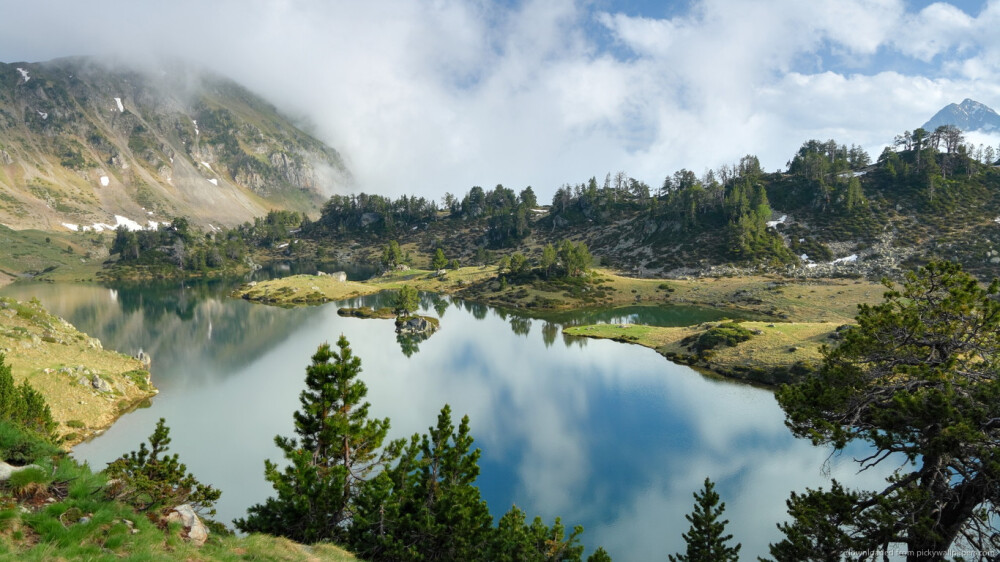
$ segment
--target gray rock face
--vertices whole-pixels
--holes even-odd
[[[1000,116],[991,108],[979,102],[967,98],[960,104],[950,104],[942,109],[923,125],[924,130],[933,131],[940,125],[953,125],[964,131],[979,131],[992,132],[1000,130]]]
[[[171,509],[165,519],[168,523],[173,522],[178,522],[182,524],[183,528],[181,535],[182,538],[190,542],[196,546],[201,547],[207,540],[209,533],[208,529],[203,523],[189,504],[182,504]]]
[[[412,316],[397,322],[396,331],[398,334],[409,335],[429,335],[433,333],[438,329],[437,325],[420,316]]]
[[[112,391],[112,389],[108,382],[95,373],[91,378],[91,383],[93,388],[103,393],[107,393]]]

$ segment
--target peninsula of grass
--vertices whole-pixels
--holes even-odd
[[[568,310],[597,307],[684,305],[708,307],[790,322],[852,322],[859,303],[875,304],[880,301],[886,287],[869,281],[849,279],[794,279],[775,276],[749,276],[713,277],[672,280],[626,277],[606,269],[596,269],[581,277],[556,279],[532,279],[524,282],[508,281],[509,276],[499,274],[496,266],[472,266],[447,271],[441,276],[435,271],[417,269],[395,270],[362,282],[339,281],[330,276],[299,275],[244,285],[234,291],[233,296],[256,302],[285,306],[312,305],[352,298],[409,285],[420,291],[454,295],[464,299],[500,307],[542,311]]]
[[[622,324],[602,324],[565,328],[566,335],[604,339],[636,344],[651,348],[670,360],[730,378],[767,385],[782,384],[810,371],[822,361],[821,346],[835,344],[841,324],[833,322],[800,322],[796,323],[768,322],[707,322],[695,326],[683,327],[662,327]],[[750,334],[746,339],[736,338],[712,337],[713,331],[725,333],[728,329],[725,324],[735,324]],[[697,344],[707,340],[712,342],[708,348]]]
[[[423,291],[448,294],[498,307],[522,309],[541,315],[552,311],[602,307],[687,305],[712,308],[763,321],[739,323],[753,335],[732,345],[701,349],[692,338],[718,328],[719,323],[705,323],[697,326],[665,328],[639,325],[598,324],[564,329],[568,335],[609,339],[651,347],[671,360],[730,378],[768,385],[780,384],[812,369],[821,359],[820,346],[835,342],[837,327],[853,322],[859,304],[878,304],[886,288],[880,284],[856,279],[793,279],[776,276],[737,276],[669,280],[626,277],[604,269],[593,270],[585,276],[565,281],[537,279],[523,283],[505,283],[495,266],[461,268],[441,275],[427,270],[394,271],[364,282],[339,282],[328,276],[303,275],[242,286],[234,295],[254,301],[285,306],[306,305],[344,299],[409,285]],[[370,309],[342,309],[341,314],[364,317],[392,317]]]
[[[388,307],[383,307],[376,309],[372,307],[343,307],[338,310],[338,315],[342,316],[369,319],[393,319],[397,316],[394,310]]]
[[[233,292],[233,296],[260,303],[281,306],[297,306],[322,304],[328,302],[348,299],[389,290],[397,290],[406,284],[420,291],[451,294],[461,289],[496,277],[496,267],[484,267],[465,267],[448,271],[443,275],[438,275],[436,271],[414,269],[394,270],[364,282],[342,281],[327,275],[298,275],[255,283],[244,284]]]
[[[103,349],[100,341],[81,332],[64,320],[48,313],[37,300],[21,302],[11,298],[0,298],[0,353],[4,354],[16,383],[26,381],[44,396],[51,409],[54,420],[60,423],[57,430],[67,448],[106,429],[123,414],[139,406],[158,392],[151,383],[147,367],[136,358]]]

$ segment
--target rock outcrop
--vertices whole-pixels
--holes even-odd
[[[207,528],[189,504],[182,504],[171,509],[165,517],[165,522],[170,523],[179,522],[182,526],[181,537],[196,546],[201,547],[207,540],[209,533]]]
[[[10,479],[13,474],[20,471],[32,468],[42,468],[37,465],[32,464],[23,466],[17,466],[11,465],[3,461],[0,461],[0,482],[4,482]]]
[[[434,319],[422,316],[408,316],[399,318],[396,320],[396,330],[397,334],[413,336],[428,336],[437,331],[439,327],[439,323]]]

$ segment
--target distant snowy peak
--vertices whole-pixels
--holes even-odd
[[[991,108],[979,102],[966,98],[961,104],[950,104],[942,109],[923,125],[924,130],[932,131],[941,125],[953,125],[964,131],[980,131],[989,133],[1000,132],[1000,116]]]

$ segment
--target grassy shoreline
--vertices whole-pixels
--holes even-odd
[[[707,322],[698,325],[685,327],[660,327],[636,325],[603,324],[571,327],[564,329],[564,333],[574,336],[610,340],[639,345],[653,349],[669,360],[732,379],[770,386],[785,383],[814,369],[822,360],[821,347],[836,342],[837,328],[843,324],[824,322],[803,322],[799,323],[781,322],[741,322],[739,325],[755,333],[750,339],[732,346],[724,346],[698,354],[683,340],[697,338],[722,322]]]
[[[136,358],[104,349],[100,341],[81,332],[63,319],[50,314],[35,300],[24,302],[4,297],[0,301],[0,352],[4,353],[16,382],[26,381],[44,396],[51,409],[54,420],[60,423],[57,432],[64,438],[63,447],[67,448],[101,433],[109,427],[122,415],[138,407],[159,392],[151,383],[148,367]]]
[[[502,286],[495,267],[463,267],[440,276],[428,270],[393,271],[365,282],[338,281],[328,276],[301,275],[241,286],[232,296],[279,306],[313,305],[410,286],[422,291],[448,294],[494,306],[519,309],[541,317],[548,312],[604,307],[682,305],[712,308],[768,320],[740,322],[754,333],[753,337],[734,346],[698,353],[682,342],[685,338],[696,337],[719,324],[713,321],[687,327],[671,328],[636,325],[602,324],[565,328],[566,335],[606,339],[651,347],[669,360],[737,380],[767,385],[780,384],[811,370],[821,361],[821,346],[836,343],[838,327],[853,322],[858,305],[880,303],[885,286],[857,279],[792,279],[773,276],[721,277],[670,280],[626,277],[607,270],[596,270],[585,284],[570,286],[542,283]]]

